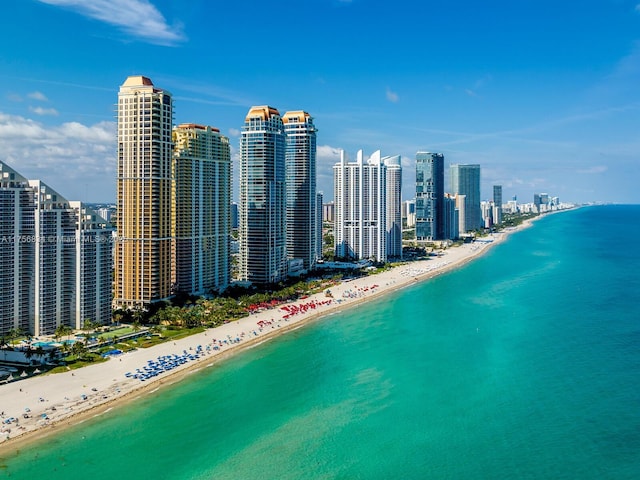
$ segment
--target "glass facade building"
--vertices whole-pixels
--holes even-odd
[[[317,252],[316,193],[316,130],[312,117],[305,111],[291,111],[285,113],[282,118],[286,140],[285,147],[286,182],[286,207],[287,255],[289,259],[301,259],[303,263],[303,269],[308,271],[313,269],[318,258]]]
[[[455,164],[451,166],[451,185],[452,193],[458,195],[464,195],[464,232],[459,233],[464,233],[479,229],[483,226],[482,221],[480,189],[480,165],[476,164]]]
[[[416,188],[415,211],[416,240],[421,241],[441,240],[445,238],[444,193],[444,157],[442,153],[421,152],[416,153]]]
[[[259,285],[275,284],[287,277],[286,223],[285,138],[283,122],[277,109],[267,106],[254,106],[249,111],[245,119],[240,142],[239,191],[239,276],[240,280]]]

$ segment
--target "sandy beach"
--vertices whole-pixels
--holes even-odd
[[[479,256],[514,232],[531,225],[531,220],[521,225],[477,240],[476,242],[446,249],[442,255],[400,265],[382,273],[344,282],[331,288],[332,299],[321,293],[248,316],[202,333],[145,349],[140,349],[115,356],[102,363],[63,373],[38,376],[0,386],[0,454],[11,454],[30,441],[36,441],[97,415],[178,381],[191,373],[237,353],[332,313],[349,308],[395,290],[433,277],[458,267]],[[136,378],[137,372],[147,372],[153,365],[166,364],[168,359],[176,366],[144,381]],[[5,420],[13,417],[16,421],[6,424]]]

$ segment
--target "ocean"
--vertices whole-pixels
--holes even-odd
[[[18,479],[186,479],[640,479],[640,206],[609,205],[588,207],[544,217],[462,268],[316,322],[189,376],[184,380],[23,449],[20,454],[0,459],[0,475]]]

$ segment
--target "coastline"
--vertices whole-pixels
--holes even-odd
[[[333,299],[327,299],[322,292],[273,309],[249,315],[241,319],[174,342],[168,342],[149,348],[128,352],[103,363],[64,373],[36,377],[0,386],[0,408],[4,413],[4,418],[16,417],[20,424],[2,425],[3,429],[10,429],[9,435],[0,434],[0,456],[16,455],[22,447],[59,433],[66,428],[71,427],[180,381],[187,376],[271,339],[337,312],[353,308],[360,304],[460,267],[479,257],[514,233],[528,227],[541,215],[524,222],[520,225],[480,239],[473,243],[447,249],[442,256],[400,265],[381,273],[344,282],[331,288]],[[200,347],[200,357],[143,382],[125,375],[147,365],[148,361],[163,356],[197,352]],[[30,419],[22,418],[27,408]]]

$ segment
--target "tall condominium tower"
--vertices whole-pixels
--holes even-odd
[[[35,211],[34,192],[27,179],[0,161],[0,335],[5,336],[10,330],[17,329],[33,332],[35,284],[35,242],[22,240],[35,240]]]
[[[385,262],[387,258],[387,241],[386,166],[377,150],[365,164],[362,150],[359,150],[355,162],[347,162],[345,154],[341,151],[341,161],[334,166],[334,184],[335,218],[334,224],[335,252],[337,257],[348,259],[370,259],[380,262]]]
[[[143,307],[154,301],[169,297],[172,292],[172,192],[173,184],[172,161],[172,98],[170,93],[155,87],[149,78],[141,76],[131,76],[121,85],[118,97],[118,127],[117,131],[118,147],[117,172],[117,236],[115,265],[116,271],[114,304],[127,307]]]
[[[211,290],[222,291],[229,285],[231,272],[230,254],[231,204],[231,168],[229,140],[213,127],[194,124],[182,124],[173,129],[175,186],[175,248],[176,290],[195,295],[203,295]]]
[[[451,166],[451,184],[452,194],[465,195],[464,222],[465,229],[463,233],[475,230],[482,227],[482,218],[480,204],[481,200],[480,193],[480,165],[476,164],[455,164]]]
[[[493,215],[495,224],[498,224],[502,222],[502,185],[493,185],[493,195],[494,211]]]
[[[19,328],[34,335],[52,335],[59,326],[64,325],[74,328],[81,328],[84,321],[88,319],[100,323],[109,323],[111,319],[112,281],[112,230],[102,218],[79,202],[70,202],[40,180],[28,180],[0,161],[0,311],[0,333],[6,334],[9,330]]]
[[[239,276],[241,280],[260,285],[266,285],[279,282],[287,276],[286,226],[285,157],[285,138],[283,122],[277,109],[267,106],[253,106],[249,111],[245,119],[240,144],[239,219],[239,241],[240,245]]]
[[[113,278],[113,238],[114,229],[108,225],[107,221],[95,211],[80,201],[70,201],[70,206],[75,210],[76,230],[75,253],[76,259],[75,285],[76,297],[74,321],[71,328],[82,329],[86,320],[103,325],[110,325],[112,318]]]
[[[306,271],[313,269],[317,260],[316,193],[316,129],[313,123],[313,118],[305,111],[291,111],[285,113],[282,118],[286,140],[285,154],[286,176],[286,209],[287,255],[289,259],[303,259],[303,267]]]
[[[65,325],[75,328],[74,311],[77,295],[75,278],[77,261],[75,248],[76,216],[74,210],[66,199],[40,180],[30,180],[29,183],[35,193],[35,239],[40,240],[35,243],[35,302],[33,331],[35,336],[53,334],[58,326]]]
[[[401,155],[383,157],[382,160],[386,167],[386,225],[387,239],[386,243],[387,253],[387,257],[394,258],[402,258],[402,176]]]
[[[443,239],[457,239],[459,236],[459,211],[457,207],[457,197],[446,192],[443,199],[443,216],[444,232]]]
[[[416,202],[415,206],[416,236],[417,241],[426,241],[441,240],[445,238],[444,196],[444,154],[419,151],[416,155]]]
[[[316,224],[316,258],[319,260],[323,258],[323,217],[322,213],[323,205],[323,193],[319,191],[316,195],[316,218],[315,216]]]

